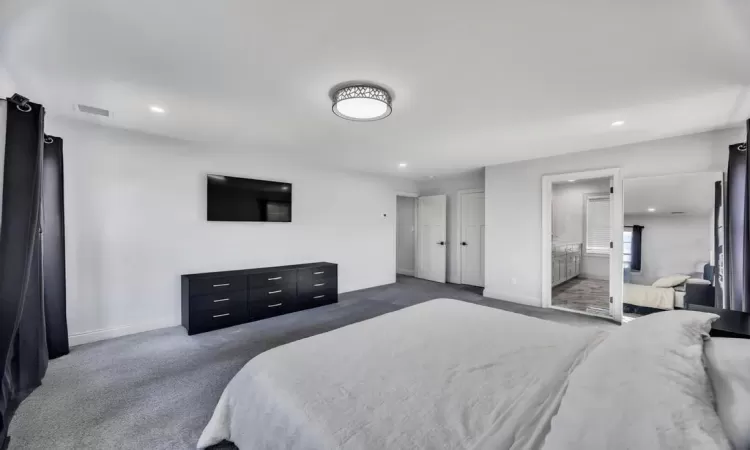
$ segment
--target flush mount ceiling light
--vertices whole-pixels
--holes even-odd
[[[624,125],[625,122],[621,120],[620,120],[612,123],[611,126],[616,127],[618,127]]]
[[[159,114],[163,114],[166,112],[164,108],[160,106],[156,105],[151,105],[149,108],[151,112]]]
[[[391,96],[387,90],[378,86],[369,84],[352,84],[338,89],[334,91],[331,97],[333,102],[332,111],[338,116],[348,120],[359,121],[373,121],[382,119],[389,116],[392,110],[391,105]]]
[[[655,212],[656,210],[655,208],[651,207],[649,207],[648,210],[648,212]]]

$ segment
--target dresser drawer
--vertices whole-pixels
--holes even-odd
[[[196,312],[203,311],[221,310],[230,307],[244,307],[246,304],[246,291],[239,291],[241,292],[220,293],[222,292],[199,296],[194,296],[190,298],[190,306],[191,310]]]
[[[297,286],[268,286],[270,287],[258,288],[248,291],[248,303],[273,304],[281,302],[288,303],[294,301],[297,295]]]
[[[246,290],[247,286],[246,276],[224,276],[222,277],[213,277],[201,278],[190,280],[190,296],[201,295],[228,292],[241,291]]]
[[[240,324],[248,321],[248,312],[246,304],[233,304],[220,307],[214,310],[206,310],[191,313],[190,326],[190,334],[198,333]]]
[[[317,304],[335,303],[338,299],[337,287],[333,286],[320,290],[300,295],[298,298],[300,306],[305,307]]]
[[[311,294],[321,293],[330,289],[337,290],[337,278],[329,278],[327,279],[320,279],[300,280],[297,287],[298,295],[302,297]]]
[[[264,298],[258,298],[254,301],[248,303],[248,311],[250,320],[257,320],[272,317],[290,312],[298,309],[296,306],[296,296],[281,296],[277,297],[267,296]]]
[[[280,286],[292,286],[296,285],[297,279],[297,275],[296,270],[278,270],[280,271],[266,272],[248,275],[248,285],[249,289]]]
[[[315,281],[332,279],[337,278],[337,266],[323,266],[319,267],[313,267],[301,269],[298,270],[298,283],[309,283]]]

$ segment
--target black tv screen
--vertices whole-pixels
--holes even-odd
[[[291,222],[292,200],[292,185],[287,183],[241,178],[209,174],[207,178],[207,221],[282,222]]]

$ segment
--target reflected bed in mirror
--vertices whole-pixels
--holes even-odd
[[[623,283],[623,311],[630,314],[646,314],[659,311],[684,308],[687,302],[711,306],[721,304],[723,259],[722,250],[722,174],[718,171],[624,179]]]

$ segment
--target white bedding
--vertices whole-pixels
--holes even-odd
[[[713,404],[714,400],[703,357],[703,341],[707,339],[711,324],[719,316],[695,311],[668,311],[648,315],[630,322],[612,333],[596,347],[571,375],[568,386],[560,407],[551,424],[551,430],[545,441],[544,450],[690,450],[729,450],[729,443]],[[748,417],[739,415],[738,420],[746,426]]]
[[[671,287],[657,287],[625,283],[624,286],[624,297],[623,302],[633,305],[665,310],[670,310],[674,309],[675,303],[675,290]]]
[[[606,334],[452,300],[438,299],[273,349],[254,358],[230,381],[200,439],[199,449],[226,440],[232,441],[241,449],[401,449],[424,448],[459,449],[512,449],[540,448],[565,388],[569,374]]]

